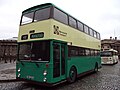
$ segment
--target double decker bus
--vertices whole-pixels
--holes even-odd
[[[60,9],[54,5],[50,3],[47,3],[29,8],[23,11],[20,23],[19,33],[18,40],[18,57],[16,65],[16,79],[18,79],[32,82],[37,83],[44,85],[55,85],[61,82],[66,81],[71,82],[69,83],[75,82],[75,81],[77,77],[92,71],[97,71],[101,66],[101,62],[100,53],[99,55],[101,45],[100,40],[100,34],[87,25],[76,19],[70,15]]]
[[[118,63],[119,58],[118,57],[118,51],[113,49],[108,50],[102,51],[101,52],[101,63],[104,64],[114,64]]]

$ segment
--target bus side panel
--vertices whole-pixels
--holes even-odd
[[[93,70],[94,70],[96,62],[98,63],[98,68],[102,67],[101,66],[101,60],[99,56],[94,57],[96,56],[88,56],[86,57],[82,56],[80,57],[72,57],[68,59],[67,72],[67,77],[69,77],[69,72],[71,67],[74,66],[75,66],[77,70],[77,74],[81,74],[88,71]]]
[[[77,46],[90,48],[100,50],[101,45],[100,40],[97,39],[78,30],[76,30],[76,29],[64,24],[57,21],[53,19],[51,19],[51,26],[52,30],[50,30],[50,39],[54,39],[64,41],[72,44],[72,46]],[[56,32],[58,33],[55,33]]]

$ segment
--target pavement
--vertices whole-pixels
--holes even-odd
[[[1,79],[3,79],[7,80],[8,79],[15,79],[15,63],[0,64],[0,73],[3,73],[1,74],[0,75],[5,75],[5,77],[3,78],[3,76],[0,76],[0,90],[120,90],[120,60],[117,64],[113,65],[102,65],[102,68],[96,73],[92,73],[79,78],[77,78],[76,82],[75,82],[71,84],[66,83],[68,82],[64,83],[63,83],[54,87],[46,87],[38,85],[27,83],[23,81],[15,82],[6,82],[6,81],[1,83]]]
[[[16,63],[0,63],[0,81],[5,80],[17,79],[16,78]]]

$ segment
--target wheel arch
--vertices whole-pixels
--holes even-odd
[[[72,83],[76,81],[77,75],[77,69],[75,65],[71,65],[68,72],[69,72],[68,74],[67,81],[70,83]],[[70,72],[72,68],[74,68],[76,74],[75,78],[76,77],[74,81],[71,81],[70,78]]]

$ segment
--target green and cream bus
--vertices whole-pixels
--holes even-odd
[[[18,57],[16,65],[16,78],[22,80],[34,82],[44,85],[55,85],[61,82],[66,81],[70,82],[71,83],[75,81],[77,77],[85,74],[89,72],[96,71],[101,67],[100,49],[101,45],[100,40],[100,34],[87,25],[76,19],[70,15],[60,9],[54,5],[50,3],[45,3],[47,4],[43,4],[29,8],[23,11],[20,23],[18,41]]]
[[[108,50],[102,51],[101,52],[101,63],[104,64],[114,64],[118,63],[119,58],[118,57],[118,51],[113,49]]]

